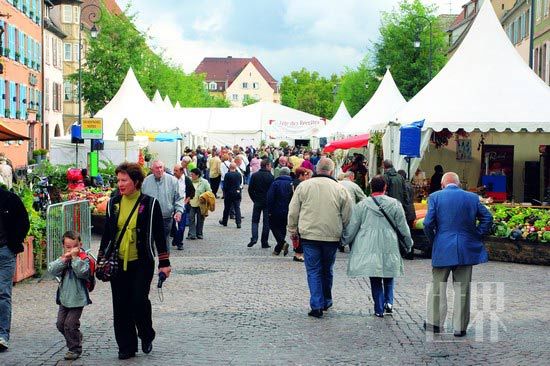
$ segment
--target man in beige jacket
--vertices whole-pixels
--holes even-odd
[[[333,304],[331,291],[333,279],[333,266],[343,230],[350,220],[352,209],[352,201],[346,189],[333,178],[334,164],[330,158],[322,158],[318,163],[316,169],[317,174],[311,179],[304,181],[297,187],[289,206],[288,223],[287,228],[291,235],[299,235],[304,251],[304,255],[308,284],[310,292],[310,304],[311,310],[308,315],[319,318],[323,316],[323,311],[328,310]]]

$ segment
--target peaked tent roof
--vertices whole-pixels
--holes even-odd
[[[345,127],[343,133],[346,134],[362,134],[379,130],[384,130],[389,121],[393,119],[398,111],[404,107],[407,103],[397,87],[389,69],[388,69],[385,74],[383,79],[376,91],[369,101],[352,119]]]
[[[538,129],[550,131],[550,89],[526,64],[510,42],[495,14],[490,1],[485,1],[464,40],[446,66],[398,113],[396,121],[402,124],[407,124],[413,121],[425,119],[424,129],[432,128],[435,132],[447,128],[453,132],[461,128],[467,131],[478,129],[485,131],[492,129],[501,132],[508,128],[515,132],[524,129],[532,132]]]
[[[126,117],[135,131],[145,129],[153,120],[150,118],[151,114],[151,102],[143,91],[131,67],[130,68],[118,91],[106,106],[96,113],[94,117],[103,118],[104,139],[116,139],[116,132]]]
[[[329,137],[343,132],[344,127],[352,118],[347,109],[344,102],[342,101],[337,111],[334,116],[330,121],[325,128],[321,129],[319,133],[319,137]]]
[[[159,91],[157,90],[156,90],[154,95],[151,101],[152,101],[154,104],[159,105],[163,104],[163,100],[161,96]]]
[[[165,105],[171,109],[173,109],[173,106],[171,101],[168,95],[166,95],[164,99],[164,101]]]

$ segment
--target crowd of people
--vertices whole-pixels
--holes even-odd
[[[95,269],[93,260],[83,251],[79,233],[67,232],[63,237],[64,254],[48,265],[49,272],[61,278],[57,296],[59,307],[57,327],[66,339],[68,351],[64,358],[71,360],[79,358],[82,351],[82,335],[79,328],[83,308],[91,303],[88,283],[101,270],[101,279],[110,281],[113,300],[113,324],[119,359],[133,358],[138,350],[138,338],[144,353],[151,353],[155,336],[149,292],[154,274],[155,252],[157,257],[159,279],[164,280],[170,276],[170,246],[183,250],[185,227],[190,226],[186,240],[204,240],[204,219],[213,208],[220,192],[224,205],[222,218],[218,223],[226,228],[232,219],[240,230],[243,218],[240,207],[243,193],[247,191],[253,203],[249,249],[260,241],[261,248],[270,248],[269,235],[271,231],[276,241],[272,254],[287,256],[292,245],[294,262],[304,262],[310,294],[310,316],[320,318],[335,305],[332,290],[336,252],[349,245],[348,276],[369,277],[375,316],[380,318],[393,313],[395,278],[404,275],[403,256],[408,257],[413,249],[410,227],[415,218],[412,188],[403,171],[396,171],[391,160],[383,160],[383,173],[369,179],[363,155],[357,154],[350,165],[336,179],[334,162],[319,151],[288,147],[242,148],[238,146],[187,150],[171,171],[158,159],[151,163],[151,174],[146,176],[138,163],[122,163],[116,169],[118,189],[108,203],[105,231],[102,236]],[[453,324],[455,337],[465,336],[469,320],[469,297],[472,266],[488,260],[481,236],[489,231],[492,221],[491,215],[474,194],[459,189],[460,181],[456,173],[448,172],[440,176],[440,189],[431,194],[424,224],[427,237],[433,244],[433,283],[428,302],[428,315],[423,328],[434,333],[443,331],[446,314],[446,283],[451,272],[459,295],[455,297]],[[28,230],[28,218],[19,198],[8,191],[0,190],[0,352],[8,348],[11,307],[11,280],[16,254],[23,249],[19,246]],[[7,230],[13,220],[21,220],[20,231]],[[437,166],[436,175],[443,172]]]

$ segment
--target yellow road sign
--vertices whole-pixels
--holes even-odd
[[[83,118],[82,121],[82,139],[103,139],[103,120],[100,118]]]

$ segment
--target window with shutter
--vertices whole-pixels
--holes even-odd
[[[27,116],[27,109],[26,90],[26,86],[24,85],[20,85],[19,102],[20,115],[20,119],[25,120],[26,120]]]
[[[62,5],[62,14],[63,12],[62,21],[64,23],[72,23],[73,21],[73,13],[72,6],[70,5]]]
[[[79,56],[78,51],[79,47],[78,43],[75,43],[73,46],[73,61],[75,62],[79,62]]]
[[[72,44],[68,43],[64,43],[64,61],[72,61]]]
[[[5,87],[5,83],[4,79],[0,77],[0,117],[2,117],[2,119],[5,115],[5,106],[6,100]]]
[[[73,21],[75,24],[79,24],[80,20],[80,7],[78,6],[73,6]]]
[[[11,59],[15,59],[16,47],[16,35],[15,28],[14,26],[10,26],[10,57]]]
[[[73,97],[72,88],[72,84],[68,81],[64,81],[64,101],[72,101]]]
[[[10,104],[9,102],[10,108],[10,118],[16,118],[16,103],[17,99],[16,92],[16,85],[14,82],[10,81]]]
[[[44,81],[44,92],[45,100],[44,102],[45,110],[49,110],[50,108],[50,86],[49,79],[46,78]],[[53,109],[55,110],[55,104]],[[55,98],[55,93],[54,95],[54,100]]]

